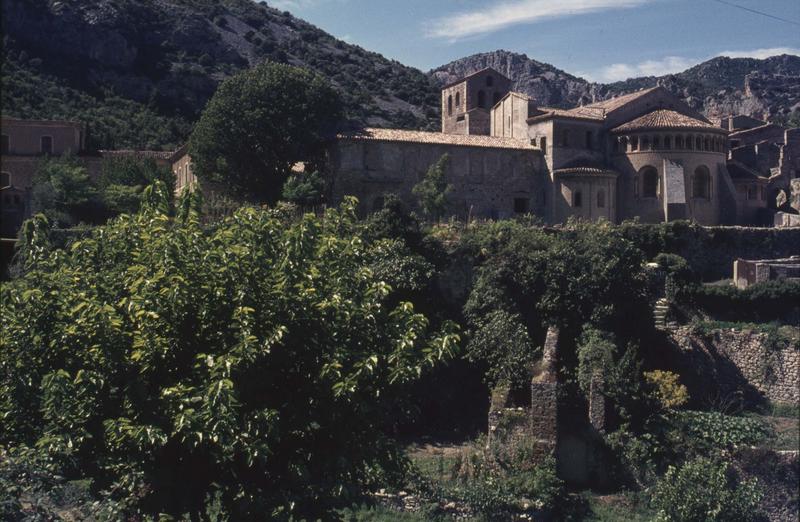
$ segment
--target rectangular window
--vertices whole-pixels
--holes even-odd
[[[43,154],[51,154],[53,151],[53,138],[50,136],[41,136],[40,146],[41,152]]]
[[[9,136],[4,134],[3,136],[2,134],[1,148],[0,150],[2,154],[8,154],[10,150],[10,147]]]
[[[528,212],[529,208],[529,198],[514,198],[514,212],[517,214],[524,214]]]

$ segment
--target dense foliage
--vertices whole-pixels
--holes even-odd
[[[658,520],[666,522],[716,522],[739,521],[743,522],[760,520],[759,502],[763,494],[755,481],[737,481],[726,463],[706,458],[698,458],[679,467],[670,467],[665,476],[656,489],[653,502],[659,511]]]
[[[333,138],[342,115],[340,100],[336,92],[319,76],[309,71],[286,65],[266,62],[258,66],[228,79],[221,84],[203,112],[191,136],[189,148],[193,164],[193,171],[200,180],[218,183],[235,192],[267,201],[277,201],[294,163],[305,162],[313,166],[322,163],[325,144]]]
[[[3,445],[35,445],[66,473],[91,477],[95,488],[120,503],[121,516],[164,513],[197,517],[212,511],[235,519],[317,517],[403,462],[388,437],[402,401],[401,386],[452,353],[457,337],[447,328],[437,334],[407,301],[387,306],[390,287],[369,269],[373,247],[360,236],[351,201],[319,218],[245,207],[210,229],[200,226],[193,195],[178,204],[178,217],[170,219],[166,187],[159,183],[145,191],[143,208],[137,216],[122,216],[62,251],[49,249],[44,216],[27,224],[22,255],[25,275],[2,288],[4,334],[0,351],[0,415],[3,419]]]
[[[443,154],[438,161],[431,165],[421,181],[413,187],[412,192],[419,200],[420,207],[427,218],[431,220],[439,220],[446,212],[448,205],[448,196],[452,189],[452,185],[448,184],[445,178],[445,171],[450,161],[449,154]]]

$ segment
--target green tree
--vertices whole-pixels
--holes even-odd
[[[282,198],[287,201],[303,206],[308,206],[318,204],[322,202],[324,191],[324,179],[318,170],[310,173],[296,173],[291,175],[286,181],[283,186],[282,193]]]
[[[90,178],[86,169],[74,156],[66,155],[60,158],[46,158],[40,163],[34,176],[32,192],[32,208],[35,213],[42,213],[56,226],[65,227],[74,225],[81,221],[92,222],[98,218],[98,204],[97,190]]]
[[[333,137],[342,114],[339,94],[320,77],[310,71],[282,64],[266,62],[254,68],[241,73],[223,82],[207,105],[191,136],[189,150],[193,160],[194,173],[201,179],[221,183],[240,194],[271,202],[277,200],[294,163],[303,161],[313,167],[321,163],[326,141]]]
[[[66,466],[62,473],[92,477],[96,486],[122,503],[121,519],[163,513],[200,519],[212,509],[233,520],[323,518],[385,470],[395,469],[403,462],[389,435],[407,384],[453,350],[458,338],[447,325],[437,331],[407,302],[386,306],[390,288],[368,268],[374,257],[371,244],[360,237],[353,200],[319,218],[308,214],[300,220],[281,210],[242,209],[210,229],[201,226],[195,201],[179,201],[177,218],[167,217],[168,190],[160,183],[144,192],[140,214],[120,217],[63,251],[51,251],[43,234],[47,226],[42,216],[26,228],[26,275],[2,286],[4,332],[0,344],[0,443],[12,446],[33,445]]]
[[[158,180],[164,183],[167,189],[174,192],[175,177],[168,167],[161,167],[152,159],[142,159],[134,157],[109,158],[103,162],[102,173],[98,183],[100,195],[104,205],[107,216],[115,216],[122,213],[137,213],[141,200],[141,196],[144,188]]]
[[[445,177],[445,171],[449,163],[450,159],[448,154],[444,154],[437,162],[430,167],[421,181],[413,187],[412,191],[419,199],[420,205],[426,217],[433,220],[439,220],[446,212],[448,203],[447,198],[452,189],[452,185],[447,183]]]

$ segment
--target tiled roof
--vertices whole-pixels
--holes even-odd
[[[148,158],[164,160],[170,160],[175,152],[173,151],[163,151],[141,150],[100,150],[99,153],[104,157],[127,157]]]
[[[767,182],[768,178],[762,175],[757,171],[751,168],[737,160],[729,160],[726,166],[731,178],[735,180],[739,180],[762,181]]]
[[[699,119],[684,115],[672,110],[662,109],[652,111],[631,121],[625,123],[612,130],[617,131],[625,131],[641,129],[658,128],[699,128],[724,132],[724,129]]]
[[[751,133],[755,133],[760,132],[770,127],[774,128],[778,128],[782,130],[784,129],[779,126],[772,123],[765,123],[765,124],[755,127],[747,129],[738,130],[730,133],[729,136],[734,138]]]
[[[566,168],[556,169],[553,171],[554,175],[566,175],[575,174],[617,176],[618,173],[609,169],[590,167],[572,167],[570,168]]]
[[[527,120],[532,121],[536,121],[548,119],[552,117],[557,117],[597,121],[603,121],[604,115],[602,111],[596,110],[583,110],[586,108],[582,107],[574,109],[563,109],[547,107],[538,107],[537,110],[544,111],[542,114],[535,115]]]
[[[338,135],[339,139],[356,140],[367,140],[397,142],[405,142],[475,147],[510,149],[538,150],[527,141],[510,138],[486,136],[482,135],[461,135],[433,132],[415,131],[392,129],[368,128],[362,131]]]
[[[650,88],[644,89],[636,92],[600,101],[585,105],[577,109],[602,109],[607,113],[617,109],[643,96],[661,88],[657,86]]]

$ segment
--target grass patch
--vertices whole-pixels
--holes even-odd
[[[651,509],[647,500],[640,494],[625,494],[598,496],[588,496],[588,501],[590,512],[583,520],[587,522],[649,522],[655,519],[656,513]]]
[[[427,520],[423,513],[417,513],[401,512],[381,506],[371,506],[364,505],[357,507],[344,509],[340,513],[343,521],[350,522],[414,522]]]

